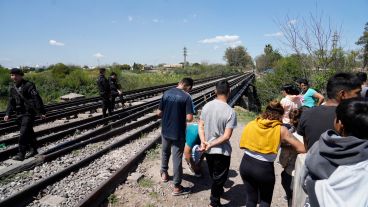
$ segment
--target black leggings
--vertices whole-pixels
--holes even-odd
[[[270,206],[272,199],[273,192],[275,181],[274,166],[273,162],[269,162],[261,161],[251,157],[248,155],[244,154],[241,162],[240,169],[240,174],[244,183],[245,187],[246,195],[246,206],[251,207],[256,206],[258,201],[260,200],[260,207],[266,207]]]
[[[287,198],[288,202],[288,206],[291,207],[292,201],[292,176],[290,175],[284,170],[281,174],[281,183],[285,191]]]

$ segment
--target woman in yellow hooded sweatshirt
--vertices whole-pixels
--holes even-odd
[[[251,207],[256,206],[258,201],[260,201],[260,207],[270,206],[275,182],[274,166],[273,163],[275,160],[282,141],[288,143],[300,153],[306,153],[305,148],[303,144],[290,133],[286,127],[282,126],[282,119],[284,112],[284,110],[279,101],[270,102],[261,116],[250,122],[244,128],[240,141],[240,148],[244,149],[245,152],[240,165],[240,173],[245,186],[246,196],[246,206]]]

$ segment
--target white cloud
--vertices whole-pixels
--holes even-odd
[[[291,25],[295,25],[297,23],[297,19],[293,19],[287,22],[289,23],[287,24]]]
[[[105,57],[104,55],[99,52],[93,55],[93,56],[97,58],[98,59]]]
[[[264,34],[265,37],[279,37],[283,36],[283,33],[281,32],[275,32],[277,33]]]
[[[240,37],[237,35],[225,35],[221,36],[217,36],[213,38],[209,38],[202,40],[198,41],[201,43],[205,44],[222,43],[229,43],[229,44],[240,41]]]
[[[53,46],[64,46],[65,44],[61,42],[59,42],[55,40],[49,40],[49,44]]]
[[[131,22],[133,21],[133,17],[132,16],[128,16],[128,21]]]
[[[183,23],[187,23],[189,21],[187,19],[183,19]]]
[[[219,47],[220,46],[216,45],[212,48],[215,50],[219,49]]]
[[[242,41],[239,40],[234,42],[229,43],[230,47],[234,47],[233,48],[238,46],[242,44]]]
[[[151,20],[155,23],[158,23],[159,21],[159,19],[153,19]]]

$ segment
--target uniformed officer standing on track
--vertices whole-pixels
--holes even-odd
[[[103,117],[107,117],[106,111],[108,111],[108,115],[111,116],[112,113],[111,108],[111,91],[109,83],[105,76],[106,69],[104,68],[100,68],[99,71],[100,74],[98,78],[97,83],[100,95],[102,99],[102,109]]]
[[[122,101],[122,93],[119,89],[120,87],[118,83],[117,82],[117,74],[114,72],[113,71],[110,75],[109,79],[108,79],[109,81],[111,93],[111,110],[113,113],[115,106],[115,99],[119,96]],[[124,108],[124,103],[123,106]]]
[[[23,79],[23,72],[19,69],[15,68],[10,70],[11,78],[14,82],[9,88],[9,96],[8,105],[4,119],[6,122],[10,120],[10,116],[14,111],[16,114],[16,121],[20,128],[20,134],[18,146],[19,146],[19,151],[17,155],[12,158],[15,160],[21,161],[26,158],[34,156],[38,154],[37,149],[37,142],[35,134],[33,128],[35,117],[36,115],[40,115],[43,120],[45,117],[45,111],[43,102],[34,84],[34,83]],[[26,153],[29,148],[29,152],[27,155]]]

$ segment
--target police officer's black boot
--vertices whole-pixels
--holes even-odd
[[[14,160],[19,161],[23,161],[25,158],[26,151],[26,147],[24,146],[19,146],[19,151],[17,155],[11,158]]]
[[[32,157],[38,154],[37,147],[37,141],[35,137],[33,135],[33,139],[31,139],[30,146],[30,151],[26,154],[26,158]]]
[[[26,154],[26,158],[32,157],[38,154],[37,148],[35,147],[31,147],[29,152]]]

